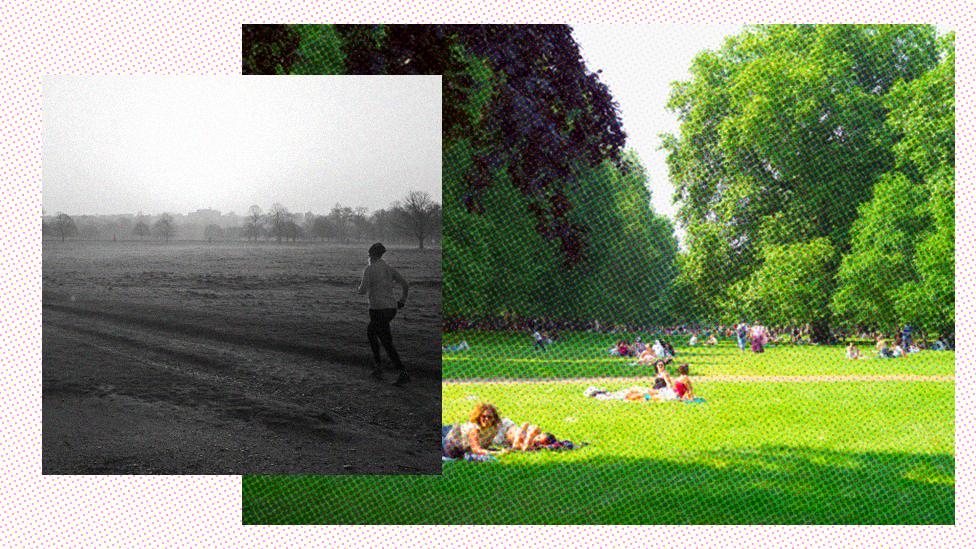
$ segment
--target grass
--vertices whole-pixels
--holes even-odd
[[[477,401],[491,401],[509,418],[532,421],[562,437],[591,444],[575,452],[512,454],[494,463],[446,462],[441,476],[335,477],[295,476],[245,476],[243,482],[243,523],[466,524],[528,523],[533,524],[945,524],[954,522],[954,382],[878,382],[796,383],[700,381],[695,390],[708,401],[704,404],[599,401],[582,397],[586,383],[477,384],[443,385],[443,422],[461,421]],[[840,348],[778,347],[759,357],[726,346],[704,350],[688,360],[699,373],[754,374],[835,373],[847,364]],[[470,356],[484,360],[469,372],[455,363],[452,372],[477,377],[515,376],[514,364],[535,364],[489,359],[516,347],[502,338],[495,349],[467,339],[474,346]],[[915,374],[922,364],[929,373],[952,374],[953,353],[925,353],[902,360],[867,360],[856,363],[859,373],[873,373],[874,364]],[[604,372],[565,368],[576,375],[612,375]],[[631,384],[623,379],[605,384],[611,391]],[[547,375],[543,369],[534,369],[533,376]],[[567,350],[561,358],[574,359]]]
[[[647,369],[629,365],[637,359],[608,356],[607,350],[619,339],[633,340],[631,336],[582,333],[565,335],[563,340],[542,351],[533,347],[531,335],[496,334],[481,332],[465,332],[443,336],[445,345],[466,341],[473,347],[468,351],[443,354],[443,378],[448,379],[473,378],[558,378],[581,377],[623,377],[644,375]],[[768,376],[821,375],[953,375],[954,352],[923,352],[904,359],[881,359],[876,357],[852,361],[844,359],[844,346],[776,345],[761,354],[739,351],[733,341],[724,340],[716,347],[686,347],[687,339],[672,338],[678,361],[690,363],[693,375],[761,375]],[[862,351],[873,355],[873,347],[862,346]]]

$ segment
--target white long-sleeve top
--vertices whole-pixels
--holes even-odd
[[[406,301],[409,286],[405,279],[394,269],[381,259],[377,259],[369,264],[364,271],[358,293],[368,295],[369,309],[397,309],[397,303],[394,293],[394,281],[400,284],[402,292],[402,299]]]

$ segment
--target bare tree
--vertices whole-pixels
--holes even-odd
[[[373,238],[382,241],[389,241],[394,239],[397,231],[393,224],[394,213],[392,209],[380,209],[373,212],[370,218],[371,229]]]
[[[279,203],[274,203],[269,211],[267,216],[271,232],[279,244],[283,237],[287,237],[287,224],[292,223],[292,214],[284,206]]]
[[[151,233],[150,228],[144,220],[140,218],[133,228],[133,234],[141,239],[145,237],[150,236]]]
[[[352,218],[354,214],[352,208],[337,203],[329,213],[328,218],[332,225],[336,238],[343,242],[348,242],[350,235],[352,222]]]
[[[219,226],[215,224],[211,224],[206,226],[204,230],[204,235],[210,243],[215,239],[224,239],[224,230]]]
[[[166,242],[167,242],[176,234],[176,230],[172,216],[164,212],[155,223],[153,227],[154,232]]]
[[[98,240],[101,234],[101,230],[98,225],[93,219],[89,218],[79,224],[78,232],[80,237],[85,240]]]
[[[432,235],[438,225],[441,212],[441,206],[432,200],[428,193],[417,191],[410,191],[402,202],[395,203],[393,207],[393,223],[400,231],[417,239],[419,249],[424,249],[425,240]]]
[[[263,223],[263,216],[262,209],[256,205],[252,205],[249,209],[247,219],[243,227],[243,234],[250,240],[256,240],[260,236]]]
[[[73,219],[68,215],[64,213],[59,213],[56,217],[53,223],[54,233],[61,238],[62,242],[64,241],[66,237],[74,236],[78,234],[78,229]]]
[[[327,216],[316,216],[311,227],[310,233],[313,237],[317,237],[321,240],[332,237],[334,233],[334,228],[330,220]]]
[[[294,221],[289,220],[284,223],[281,229],[282,236],[293,242],[299,239],[304,239],[306,233],[304,229]]]

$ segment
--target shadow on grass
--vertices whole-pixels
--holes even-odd
[[[244,476],[243,481],[243,524],[786,524],[954,524],[954,456],[901,453],[852,453],[783,446],[766,446],[695,454],[686,461],[612,457],[588,458],[586,448],[573,454],[552,454],[504,457],[499,463],[447,463],[440,477],[406,477]]]

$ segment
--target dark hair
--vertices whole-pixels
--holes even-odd
[[[376,258],[382,257],[386,250],[385,246],[381,242],[377,242],[369,247],[368,254],[372,257],[378,257]]]
[[[686,363],[678,366],[678,373],[681,375],[689,375],[689,365]]]
[[[544,440],[543,444],[548,445],[555,444],[557,441],[555,435],[550,432],[546,432],[544,433],[543,434]]]

